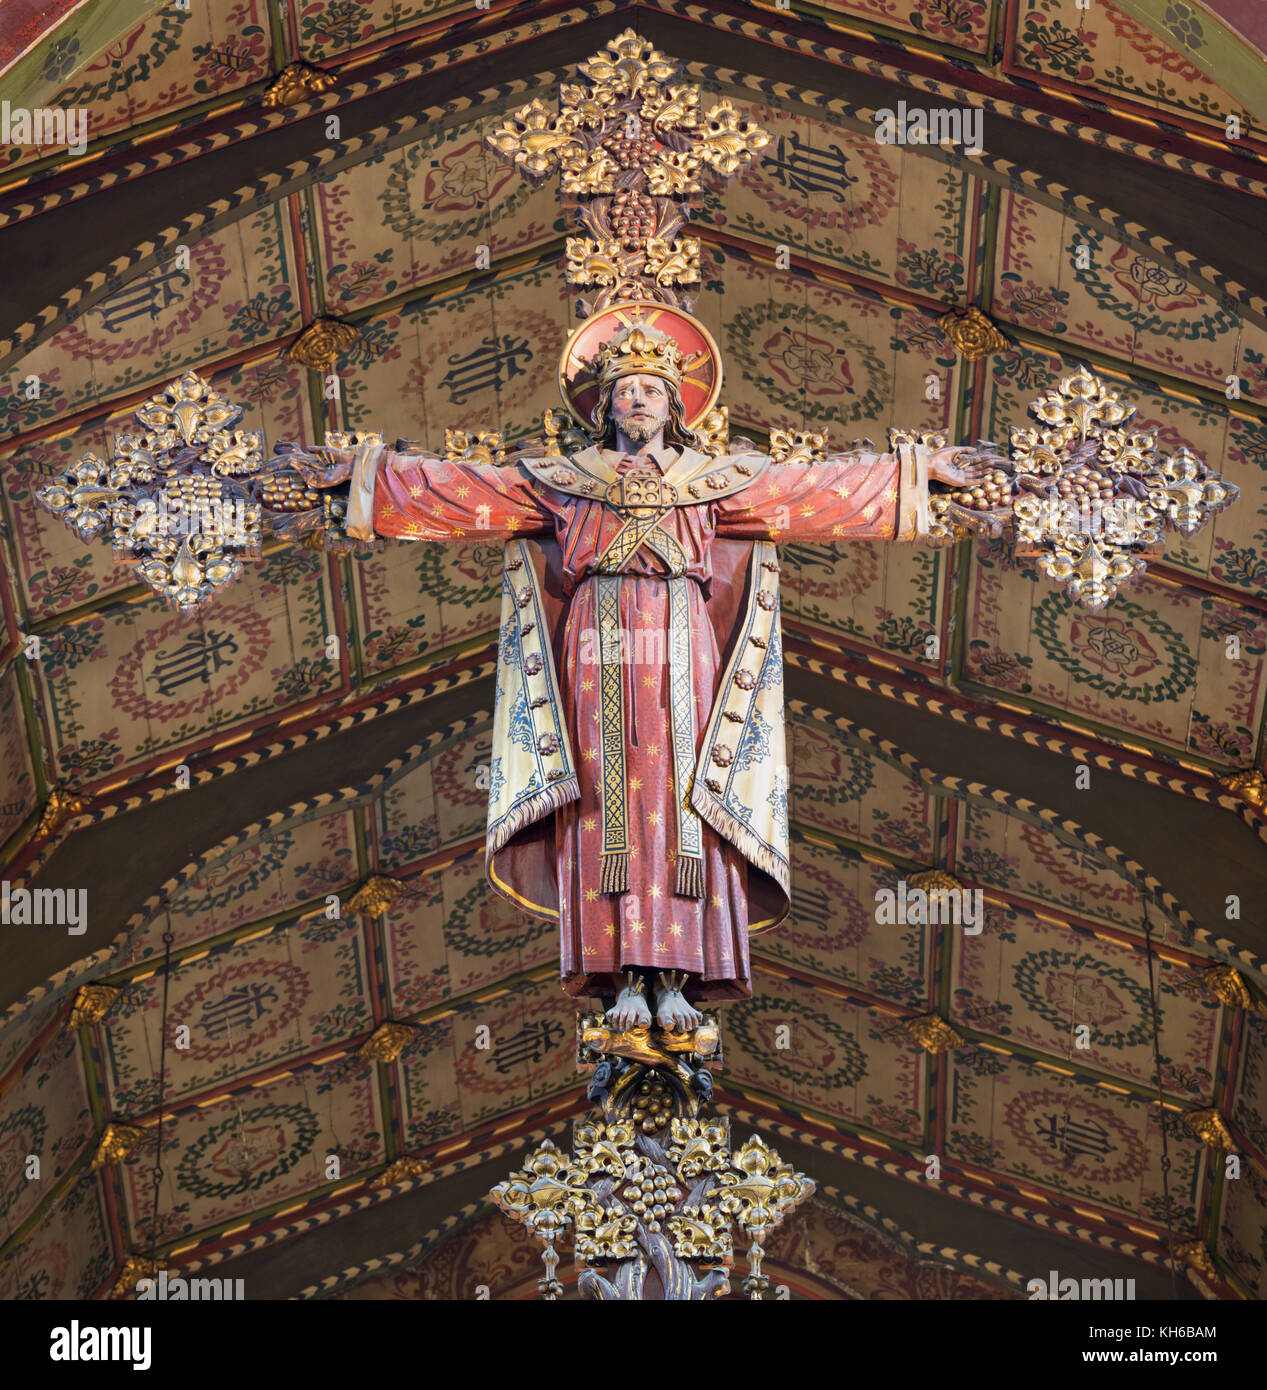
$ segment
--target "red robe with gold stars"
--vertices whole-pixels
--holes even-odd
[[[676,868],[682,778],[670,724],[670,573],[678,578],[677,609],[689,623],[692,758],[700,754],[725,664],[752,600],[749,560],[753,541],[833,542],[850,538],[910,539],[924,530],[926,483],[900,477],[895,455],[853,455],[818,464],[776,466],[762,456],[751,484],[717,497],[691,483],[733,460],[666,448],[653,461],[664,477],[676,480],[680,499],[660,521],[659,547],[677,557],[672,565],[650,545],[640,545],[620,568],[616,591],[623,656],[620,665],[627,878],[623,891],[604,891],[599,670],[598,564],[628,519],[606,499],[621,456],[589,448],[551,474],[537,462],[502,467],[406,455],[379,448],[363,454],[353,485],[349,532],[381,536],[438,541],[532,538],[542,551],[543,601],[552,611],[550,643],[580,794],[516,834],[504,857],[513,869],[489,873],[494,887],[521,907],[559,921],[563,986],[572,994],[610,996],[619,990],[623,971],[637,967],[690,972],[687,996],[700,1000],[749,995],[748,935],[783,920],[789,905],[786,877],[705,822],[696,831],[703,895],[682,894]],[[761,596],[765,608],[777,604],[777,579]],[[779,638],[776,610],[771,645]]]

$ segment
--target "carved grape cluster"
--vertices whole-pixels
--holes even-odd
[[[656,1133],[667,1125],[672,1117],[672,1102],[666,1088],[653,1074],[642,1081],[633,1099],[633,1111],[634,1121],[645,1133]]]
[[[662,1221],[673,1212],[682,1199],[684,1193],[666,1170],[654,1165],[649,1165],[622,1191],[622,1196],[633,1213],[642,1219],[649,1231],[660,1232]]]
[[[1114,480],[1107,474],[1093,467],[1081,466],[1070,470],[1063,474],[1058,483],[1057,490],[1061,498],[1109,501],[1113,499],[1115,492]]]
[[[612,224],[614,234],[626,250],[635,250],[655,233],[658,223],[658,213],[654,199],[634,190],[620,190],[614,197]]]
[[[610,137],[602,143],[619,165],[622,171],[643,168],[655,158],[659,148],[659,143],[640,128],[636,134],[631,133],[626,126],[620,133]]]
[[[970,489],[961,489],[953,493],[953,500],[961,506],[978,511],[991,511],[1006,505],[1011,501],[1012,480],[1007,473],[1001,470],[994,470],[988,474],[981,484]]]
[[[320,505],[321,497],[319,493],[308,487],[296,476],[280,474],[264,479],[260,485],[260,497],[265,507],[274,512],[289,512],[307,510]]]

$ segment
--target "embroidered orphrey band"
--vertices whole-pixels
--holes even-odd
[[[598,580],[598,618],[600,651],[601,789],[603,832],[600,890],[605,893],[624,893],[628,891],[628,845],[626,799],[625,739],[619,618],[620,578],[601,576]]]

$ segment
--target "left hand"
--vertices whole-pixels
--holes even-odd
[[[1010,469],[1005,458],[982,449],[960,446],[952,446],[934,451],[929,462],[929,479],[957,489],[969,488],[981,485],[992,471],[1001,468]]]

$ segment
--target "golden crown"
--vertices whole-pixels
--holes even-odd
[[[608,385],[625,376],[635,374],[648,374],[662,377],[680,388],[682,381],[682,353],[676,341],[657,329],[640,324],[633,324],[603,344],[598,353],[596,364],[600,386]]]

